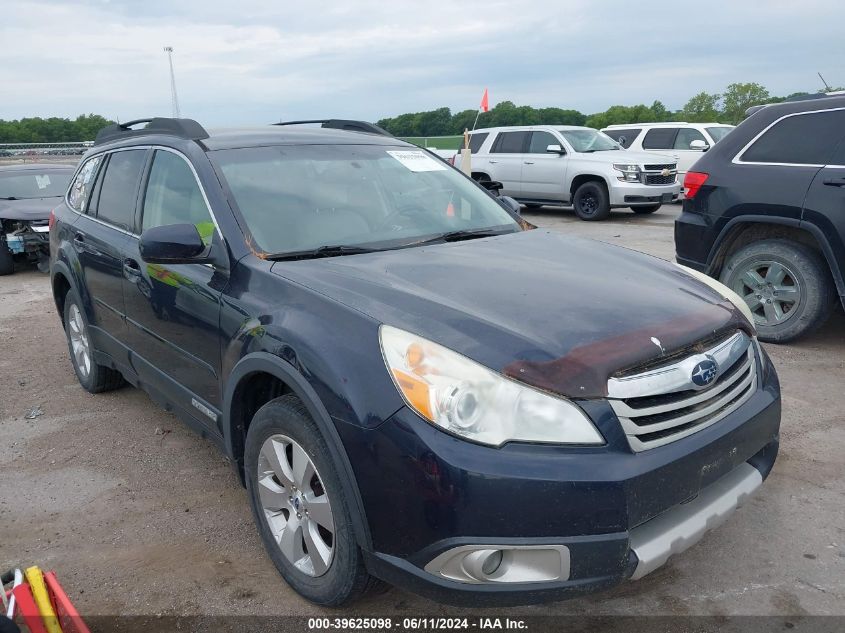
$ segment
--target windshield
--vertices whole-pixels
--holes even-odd
[[[591,129],[569,129],[567,130],[559,130],[575,151],[581,153],[587,153],[599,151],[619,150],[623,148],[618,143],[602,132]]]
[[[267,254],[293,253],[328,246],[351,246],[377,249],[407,246],[455,231],[480,231],[511,232],[521,230],[517,221],[485,192],[452,168],[424,151],[401,146],[346,145],[277,146],[220,150],[209,154],[225,181],[256,246]]]
[[[707,132],[716,143],[722,140],[733,128],[733,126],[722,126],[718,127],[710,127],[706,128]]]
[[[67,188],[73,169],[69,168],[65,170],[48,170],[40,171],[36,169],[23,171],[8,172],[4,173],[0,171],[0,199],[28,199],[63,196]]]

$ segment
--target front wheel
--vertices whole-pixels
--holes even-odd
[[[573,206],[576,214],[581,220],[590,221],[597,221],[605,219],[610,216],[610,209],[609,198],[606,186],[602,183],[595,181],[589,181],[579,186],[573,197]]]
[[[764,341],[780,343],[790,341],[819,327],[829,315],[834,304],[835,290],[825,261],[817,251],[803,244],[781,239],[771,239],[748,244],[731,255],[721,274],[721,281],[745,299],[753,314],[759,338]]]
[[[653,205],[648,205],[631,207],[632,211],[637,214],[650,214],[655,212],[663,205],[657,204]]]
[[[14,262],[13,255],[10,250],[9,250],[5,239],[0,238],[0,276],[4,276],[12,274],[14,271]],[[0,230],[2,230],[1,226]]]
[[[248,430],[245,451],[245,474],[253,513],[264,545],[274,565],[290,586],[305,598],[320,605],[339,606],[357,600],[379,582],[367,573],[361,552],[356,541],[343,489],[324,438],[299,399],[290,394],[268,402],[256,413]]]

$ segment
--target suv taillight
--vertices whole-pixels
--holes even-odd
[[[688,199],[692,199],[698,192],[702,185],[706,182],[710,175],[706,173],[689,171],[685,176],[683,185],[685,190],[685,197]]]

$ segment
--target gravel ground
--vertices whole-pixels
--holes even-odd
[[[83,614],[256,614],[339,615],[301,600],[279,577],[263,551],[252,522],[246,495],[231,467],[215,448],[151,402],[143,392],[129,388],[93,397],[81,389],[72,373],[63,332],[50,299],[48,277],[33,270],[0,279],[0,534],[0,569],[33,564],[57,571],[67,591]],[[587,598],[538,606],[499,610],[508,615],[606,614],[770,615],[845,614],[845,424],[839,402],[845,378],[845,319],[840,309],[821,331],[791,346],[767,346],[780,373],[783,389],[782,451],[773,472],[761,491],[722,527],[645,579]],[[570,211],[548,208],[525,215],[531,222],[563,232],[590,237],[672,259],[672,222],[680,207],[667,206],[645,218],[621,211],[603,223],[580,223]],[[394,588],[346,612],[369,615],[448,614],[456,611]],[[42,413],[33,419],[25,418],[36,406]]]

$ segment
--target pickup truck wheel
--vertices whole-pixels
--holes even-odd
[[[0,239],[0,276],[4,276],[12,274],[14,271],[14,262],[13,255],[7,246],[6,239]]]
[[[637,214],[650,214],[655,212],[663,205],[657,204],[653,205],[641,206],[630,207],[632,211]]]
[[[90,393],[98,393],[114,390],[124,385],[125,382],[121,373],[115,370],[97,363],[94,359],[94,349],[91,342],[89,328],[80,302],[73,291],[69,291],[66,296],[64,308],[64,322],[69,351],[72,364],[80,385]]]
[[[325,440],[301,401],[292,394],[269,401],[257,411],[248,429],[245,450],[246,481],[255,520],[265,548],[278,571],[291,587],[304,597],[320,605],[338,606],[352,602],[380,584],[367,571],[355,538],[344,492]]]
[[[721,274],[721,281],[746,300],[754,316],[759,339],[768,342],[780,343],[790,341],[819,327],[829,316],[834,305],[835,291],[826,263],[819,253],[806,245],[781,239],[771,239],[749,244],[731,255]]]
[[[608,193],[605,185],[596,181],[589,181],[579,186],[573,197],[573,205],[576,215],[581,219],[587,221],[596,221],[606,219],[610,214],[610,209]]]

